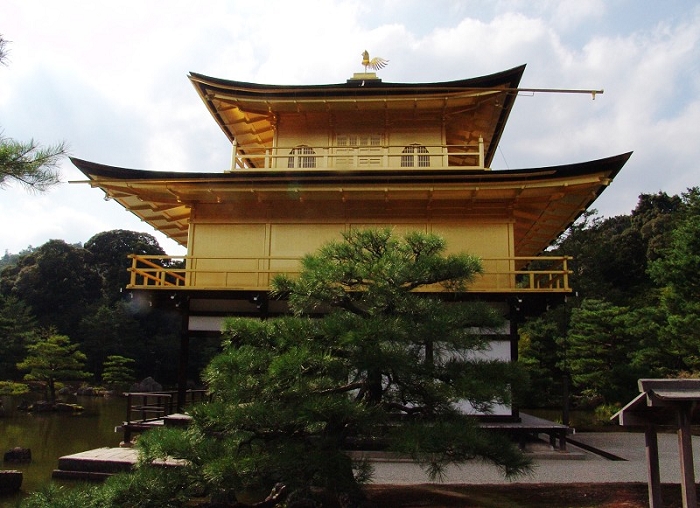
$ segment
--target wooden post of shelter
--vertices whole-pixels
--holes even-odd
[[[620,425],[645,428],[645,436],[648,476],[649,500],[649,508],[662,508],[661,487],[657,435],[657,426],[673,427],[677,430],[680,462],[682,499],[684,508],[697,508],[697,498],[694,472],[691,427],[693,420],[698,418],[696,411],[700,397],[700,379],[640,379],[638,382],[640,394],[613,416],[611,420],[617,420]]]
[[[645,439],[646,455],[648,470],[647,479],[648,477],[648,492],[649,506],[655,508],[661,507],[662,504],[658,445],[656,425],[650,423],[645,430]]]
[[[681,482],[683,506],[697,507],[697,498],[694,473],[692,442],[691,426],[692,406],[695,402],[680,404],[676,412],[678,425],[678,430],[677,430],[679,447]]]

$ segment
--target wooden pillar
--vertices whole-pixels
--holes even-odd
[[[658,444],[656,426],[651,423],[647,425],[645,432],[645,439],[648,479],[648,499],[650,508],[662,508],[660,473],[658,449]]]
[[[685,508],[697,508],[697,498],[694,473],[691,427],[690,423],[691,417],[692,404],[688,403],[679,406],[677,411],[678,429],[678,438],[679,448],[681,477],[682,505]]]
[[[563,452],[567,450],[567,429],[564,429],[559,432],[559,450]]]
[[[178,373],[178,379],[177,412],[181,413],[184,412],[184,407],[186,403],[187,387],[187,373],[189,361],[189,299],[185,297],[177,304],[181,314],[180,347]]]
[[[568,372],[565,372],[562,377],[562,424],[568,427],[570,423],[570,399],[569,380],[569,376]]]
[[[521,319],[519,301],[517,298],[515,300],[511,299],[508,300],[509,312],[508,316],[509,322],[510,355],[510,361],[513,363],[518,363],[519,351],[518,345],[520,336],[518,323]],[[515,421],[521,421],[520,416],[519,407],[515,403],[511,402],[511,414]]]

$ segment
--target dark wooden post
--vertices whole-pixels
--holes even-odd
[[[181,314],[180,347],[178,374],[177,411],[181,413],[184,412],[184,407],[186,402],[187,386],[187,373],[189,361],[189,349],[190,345],[189,330],[189,298],[183,297],[179,302],[178,307]]]
[[[686,403],[684,404],[679,404],[677,412],[678,426],[678,437],[680,461],[682,498],[684,508],[697,508],[697,497],[694,476],[694,471],[691,428],[691,414],[692,404]]]
[[[645,439],[648,479],[648,496],[650,508],[662,508],[663,504],[661,494],[660,469],[659,464],[658,445],[656,425],[652,424],[648,424],[645,430]]]
[[[570,400],[569,383],[568,372],[565,372],[562,378],[562,424],[568,427],[570,423]]]
[[[508,300],[509,308],[509,330],[510,346],[511,362],[518,362],[519,352],[518,345],[520,337],[519,332],[518,322],[520,318],[519,298],[514,300]],[[512,416],[516,421],[520,421],[520,414],[519,407],[513,403],[511,409]]]

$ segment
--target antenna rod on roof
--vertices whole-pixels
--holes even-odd
[[[590,94],[593,100],[595,100],[597,94],[603,94],[605,90],[601,89],[597,90],[589,89],[562,89],[540,88],[516,88],[512,90],[519,92],[544,93],[558,93],[581,94]]]

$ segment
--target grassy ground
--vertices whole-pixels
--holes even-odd
[[[499,485],[409,485],[394,486],[380,485],[367,487],[367,493],[375,506],[383,508],[566,508],[648,508],[647,484],[612,484],[521,484]],[[665,508],[680,508],[682,505],[680,485],[664,485],[662,495]]]

